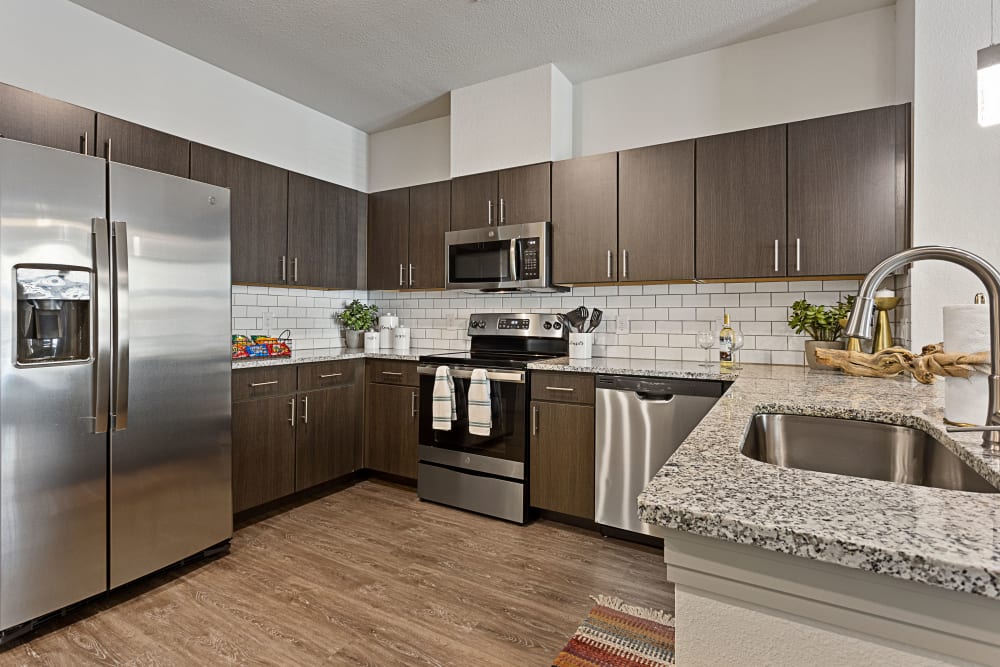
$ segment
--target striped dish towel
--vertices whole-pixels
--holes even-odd
[[[454,387],[454,383],[448,366],[439,366],[436,370],[432,394],[432,428],[436,430],[451,431],[452,422],[457,419]]]
[[[468,413],[469,431],[471,435],[489,436],[492,428],[492,405],[490,387],[490,382],[485,369],[476,369],[472,371],[468,393]]]

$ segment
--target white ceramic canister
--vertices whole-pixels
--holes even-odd
[[[405,353],[410,351],[411,342],[410,327],[399,326],[394,329],[393,336],[393,350],[397,352]]]
[[[379,318],[380,347],[383,349],[388,349],[393,347],[393,337],[392,332],[398,325],[398,317],[388,313]]]
[[[594,333],[589,333],[569,332],[569,359],[591,359],[594,336]]]
[[[380,349],[380,333],[376,331],[369,331],[364,333],[364,352],[377,353]]]

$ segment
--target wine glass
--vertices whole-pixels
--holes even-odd
[[[732,347],[734,358],[734,370],[741,370],[742,368],[738,358],[738,351],[743,347],[745,342],[743,334],[739,329],[734,329]]]
[[[706,350],[706,361],[700,364],[705,367],[710,367],[714,365],[711,359],[711,354],[710,350],[714,347],[716,337],[713,331],[709,330],[704,330],[697,333],[697,343],[699,347]]]

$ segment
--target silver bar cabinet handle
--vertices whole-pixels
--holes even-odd
[[[550,391],[565,392],[574,392],[575,390],[574,388],[560,387],[546,386],[545,389]]]
[[[127,223],[123,221],[114,221],[112,227],[112,247],[115,265],[114,278],[114,314],[112,322],[113,329],[114,363],[114,431],[121,431],[127,429],[128,413],[129,368],[129,285]]]
[[[505,224],[505,205],[504,200],[501,196],[499,199],[499,206],[498,225],[502,225]]]
[[[417,404],[417,396],[416,392],[411,392],[411,418],[415,418],[418,412],[416,402]]]
[[[774,271],[779,273],[779,240],[775,238],[774,243]]]
[[[112,143],[111,138],[108,138],[106,142],[106,160],[110,162],[112,154]]]
[[[383,371],[380,373],[383,375],[393,376],[397,376],[401,377],[403,373],[399,372],[395,372]]]
[[[308,412],[309,400],[308,396],[304,396],[302,400],[303,402],[303,412],[302,419],[304,424],[308,424]]]
[[[292,271],[292,282],[298,282],[298,257],[293,257],[291,261]]]
[[[408,265],[409,267],[408,272],[409,270],[409,277],[408,282],[409,286],[413,286],[414,282],[414,276],[413,278],[414,270],[414,266],[412,263]]]
[[[84,135],[82,137],[83,151],[81,152],[85,155],[88,155],[89,143],[89,132],[85,131]]]
[[[399,286],[403,286],[404,284],[404,266],[401,262],[399,268]]]
[[[532,435],[537,435],[539,430],[539,411],[537,406],[532,406]]]
[[[800,238],[796,238],[796,271],[801,271],[801,242]]]
[[[329,374],[322,374],[318,376],[321,379],[326,379],[335,377],[339,377],[343,375],[343,373],[331,373]]]
[[[274,385],[278,384],[278,380],[271,380],[273,381],[258,382],[254,382],[249,384],[249,388],[255,388],[265,386]]]
[[[628,252],[625,248],[622,251],[622,277],[627,279],[628,273]]]
[[[607,277],[610,278],[612,277],[612,251],[608,249],[607,254]]]
[[[282,255],[280,259],[281,271],[281,281],[283,282],[287,281],[287,256]]]
[[[490,198],[488,201],[488,226],[493,226],[493,203]]]
[[[109,426],[111,383],[111,341],[106,332],[110,332],[110,327],[105,328],[111,321],[110,249],[109,226],[105,219],[93,218],[93,233],[96,294],[94,309],[97,314],[97,324],[94,328],[96,354],[95,359],[93,406],[95,424],[94,433],[107,433]]]
[[[294,427],[296,414],[296,401],[294,397],[289,399],[290,412],[290,416],[287,422]]]

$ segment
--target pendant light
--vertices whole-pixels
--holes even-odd
[[[990,21],[991,45],[978,51],[978,71],[977,76],[978,98],[978,120],[980,125],[984,127],[1000,124],[1000,44],[996,44],[993,38],[994,30],[994,12],[996,0],[990,0],[991,4]]]

